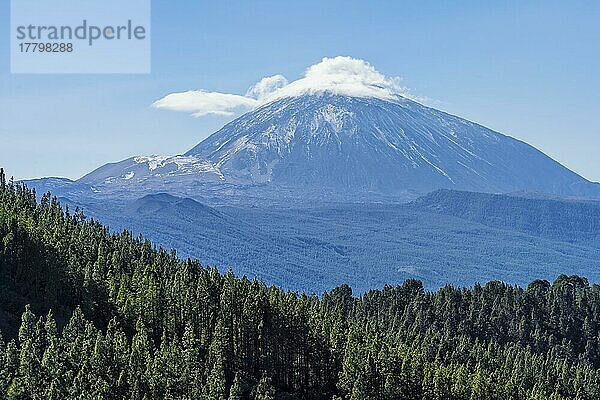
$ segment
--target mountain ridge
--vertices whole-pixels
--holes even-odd
[[[249,188],[259,198],[288,187],[298,197],[307,194],[319,199],[318,191],[343,193],[348,199],[355,195],[368,199],[372,195],[413,198],[440,188],[496,193],[533,191],[570,196],[600,197],[600,184],[591,182],[560,164],[529,144],[467,120],[420,104],[400,96],[394,101],[370,98],[344,96],[324,92],[317,94],[283,98],[264,105],[235,119],[182,155],[174,156],[134,157],[98,168],[77,181],[108,192],[118,187],[124,190],[141,190],[147,188],[190,197],[189,188],[226,191],[228,185],[232,191]]]
[[[502,195],[449,190],[443,189],[424,195],[409,204],[416,209],[459,218],[469,221],[479,223],[493,228],[514,230],[520,232],[546,238],[572,243],[600,246],[600,202],[595,200],[564,198],[553,198],[521,193]]]

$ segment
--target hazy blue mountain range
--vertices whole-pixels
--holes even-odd
[[[563,272],[586,273],[592,282],[600,282],[600,243],[594,233],[596,228],[579,227],[580,234],[573,235],[568,231],[549,232],[524,227],[521,222],[537,218],[540,212],[537,206],[515,208],[513,216],[498,224],[473,215],[461,215],[460,202],[456,208],[448,206],[462,196],[472,196],[472,201],[494,208],[492,201],[498,204],[499,214],[506,211],[505,204],[515,200],[510,196],[495,196],[490,200],[487,195],[449,191],[441,191],[433,198],[427,197],[408,204],[343,204],[304,208],[219,206],[210,207],[193,200],[165,194],[148,195],[136,200],[87,200],[83,204],[62,197],[61,202],[70,204],[70,208],[83,205],[89,215],[106,223],[116,230],[133,228],[135,233],[143,233],[166,248],[177,248],[180,255],[197,258],[205,265],[215,265],[224,271],[231,267],[236,273],[262,277],[269,282],[291,289],[320,292],[346,282],[359,292],[371,288],[400,282],[411,277],[422,279],[427,287],[434,288],[449,282],[459,285],[494,279],[523,284],[534,276],[552,279]],[[582,216],[588,211],[600,216],[600,204],[554,200],[554,223],[560,224],[559,217],[564,216],[567,225],[578,208]]]
[[[181,255],[198,258],[202,263],[232,269],[239,274],[256,275],[285,288],[318,292],[346,282],[360,291],[417,277],[433,288],[448,283],[465,285],[495,279],[524,284],[536,277],[554,278],[561,273],[585,275],[593,282],[600,279],[600,203],[583,198],[600,198],[600,185],[584,179],[529,145],[474,123],[403,98],[387,100],[321,93],[280,99],[240,116],[184,154],[175,156],[139,156],[103,166],[76,181],[48,178],[27,182],[40,192],[51,191],[72,207],[78,206],[115,229],[132,229],[169,248],[177,248]]]

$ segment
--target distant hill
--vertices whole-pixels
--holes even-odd
[[[470,221],[476,222],[492,227],[513,230],[541,237],[555,239],[571,243],[576,243],[600,246],[600,202],[587,200],[573,199],[567,199],[545,195],[523,193],[511,195],[501,195],[445,190],[439,190],[415,200],[411,205],[416,209],[457,217]]]

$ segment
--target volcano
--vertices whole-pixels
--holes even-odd
[[[518,192],[537,192],[580,197],[600,197],[600,185],[589,181],[563,166],[529,144],[499,133],[473,122],[426,106],[401,96],[390,99],[341,95],[326,91],[278,99],[249,112],[229,123],[183,155],[168,157],[134,157],[121,162],[104,166],[82,178],[80,182],[99,187],[113,185],[136,188],[168,190],[189,195],[184,189],[209,183],[245,187],[259,186],[264,191],[285,189],[300,194],[308,192],[341,193],[348,195],[382,194],[394,196],[409,192],[419,194],[439,189],[448,189],[495,193]]]

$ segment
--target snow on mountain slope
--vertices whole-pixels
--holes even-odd
[[[224,179],[220,173],[211,162],[196,156],[178,156],[139,156],[129,158],[120,162],[107,164],[86,175],[79,180],[80,183],[103,185],[118,185],[153,184],[175,180],[179,181],[183,184],[187,180],[201,179],[206,180],[220,180]]]
[[[342,190],[394,193],[408,189],[423,192],[441,188],[465,189],[474,191],[501,192],[529,190],[563,194],[594,194],[597,190],[594,185],[559,164],[531,146],[461,118],[447,114],[401,97],[391,100],[345,96],[322,92],[321,93],[280,99],[248,113],[233,121],[189,151],[186,155],[203,157],[213,163],[224,176],[256,183],[270,182],[286,186],[334,188]]]
[[[347,196],[371,194],[399,195],[407,192],[422,193],[442,188],[487,192],[534,191],[565,195],[600,197],[600,185],[592,183],[561,165],[530,145],[466,120],[425,106],[400,96],[390,99],[371,97],[355,97],[323,91],[302,95],[280,98],[245,114],[225,126],[182,156],[136,157],[102,167],[82,178],[80,182],[98,187],[160,189],[190,196],[190,186],[226,184],[235,187],[260,187],[261,193],[289,190],[292,197],[301,197],[311,193],[342,193]]]

